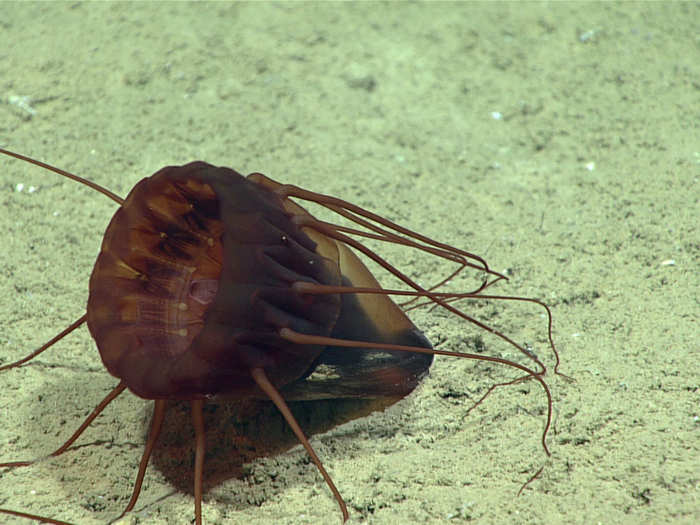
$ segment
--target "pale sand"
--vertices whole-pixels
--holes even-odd
[[[470,403],[491,383],[516,376],[511,370],[440,357],[417,392],[387,411],[346,424],[312,440],[348,504],[353,523],[696,523],[700,521],[700,394],[698,390],[698,178],[700,171],[697,4],[489,5],[365,5],[3,4],[0,36],[0,144],[88,177],[124,196],[137,181],[164,165],[202,159],[346,198],[429,235],[486,256],[496,270],[511,269],[512,279],[493,291],[539,297],[552,305],[563,371],[577,380],[572,384],[550,375],[557,419],[548,440],[553,456],[547,461],[539,443],[545,399],[535,383],[500,390],[465,418]],[[83,314],[91,268],[115,205],[103,197],[35,167],[0,159],[0,345],[3,361],[19,358]],[[118,515],[127,502],[143,444],[151,404],[125,393],[86,433],[77,449],[43,464],[0,474],[0,505],[82,524],[104,523]],[[117,381],[105,372],[85,327],[27,367],[0,374],[0,461],[38,457],[59,445]],[[247,474],[216,483],[205,495],[205,523],[341,523],[337,504],[299,447],[245,466]],[[137,510],[124,523],[190,523],[194,499],[168,470],[151,466]],[[545,322],[536,308],[500,304],[493,308],[464,305],[520,342],[531,342],[550,367],[553,359],[544,344]],[[467,351],[478,329],[436,313],[418,312],[412,317],[441,348]],[[444,267],[400,252],[397,263],[428,284]],[[484,335],[489,353],[515,356],[512,349]],[[518,487],[543,464],[544,474],[516,499]],[[186,416],[172,438],[187,443],[191,431]]]

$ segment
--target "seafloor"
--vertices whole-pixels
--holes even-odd
[[[698,363],[698,178],[700,174],[700,56],[697,3],[504,4],[4,3],[0,7],[0,145],[65,168],[125,195],[137,181],[165,165],[201,159],[342,197],[440,240],[480,254],[511,279],[489,291],[541,298],[551,306],[562,368],[575,382],[548,374],[555,406],[547,459],[540,444],[546,399],[535,381],[497,390],[477,410],[466,412],[491,384],[518,376],[509,369],[441,356],[417,391],[391,408],[314,436],[313,443],[348,504],[352,523],[385,524],[466,523],[595,524],[700,523],[700,401]],[[91,269],[115,205],[102,196],[35,167],[4,158],[0,162],[0,363],[18,359],[84,313]],[[128,501],[150,414],[149,403],[126,393],[100,417],[68,454],[25,468],[0,471],[0,506],[82,524],[105,523],[118,516]],[[220,408],[210,408],[210,424],[232,443],[211,450],[204,507],[205,523],[290,524],[341,523],[337,504],[300,447],[241,461],[240,443],[265,444],[269,434],[233,435],[250,417],[276,428],[274,411],[242,413],[229,428]],[[28,366],[0,373],[0,462],[43,456],[61,443],[116,382],[103,368],[96,349],[84,327]],[[172,409],[166,444],[149,470],[136,510],[121,523],[159,524],[191,523],[194,502],[189,486],[191,428],[186,413]],[[546,344],[546,320],[538,307],[498,302],[491,304],[463,303],[464,310],[534,349],[552,371],[553,357]],[[410,315],[439,348],[518,358],[513,348],[475,327],[438,311],[418,310]],[[450,269],[441,262],[387,246],[382,253],[427,287]],[[516,498],[519,487],[543,465],[543,473]],[[452,285],[468,290],[474,283],[467,278]]]

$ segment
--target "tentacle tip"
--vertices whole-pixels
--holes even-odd
[[[572,383],[576,383],[576,379],[573,377],[558,371],[555,367],[555,374],[561,377],[568,382]]]

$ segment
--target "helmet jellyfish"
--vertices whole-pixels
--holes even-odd
[[[274,181],[258,172],[245,177],[231,169],[200,162],[167,167],[137,183],[125,199],[92,182],[23,155],[0,149],[0,153],[46,168],[104,194],[120,205],[108,226],[90,280],[86,314],[24,359],[0,367],[5,370],[25,363],[86,322],[108,372],[120,381],[66,442],[50,456],[63,454],[108,404],[126,389],[144,399],[155,400],[151,427],[126,512],[132,511],[139,495],[146,468],[160,432],[168,400],[189,401],[195,434],[194,496],[196,524],[200,524],[205,447],[202,407],[208,398],[271,399],[305,449],[335,497],[345,522],[349,515],[344,500],[288,406],[286,401],[349,398],[378,400],[376,408],[383,408],[409,394],[427,373],[434,355],[489,361],[520,370],[522,375],[501,385],[535,379],[547,396],[547,414],[541,441],[547,455],[546,437],[552,418],[552,398],[544,376],[547,369],[533,352],[459,308],[458,301],[476,299],[530,302],[544,307],[548,317],[548,338],[558,366],[559,360],[552,339],[552,315],[545,304],[532,298],[488,294],[488,288],[507,277],[491,269],[482,257],[426,237],[347,201]],[[506,341],[533,363],[529,366],[495,356],[435,349],[404,312],[427,305],[441,309]],[[426,288],[361,241],[368,239],[407,247],[456,264],[454,272]],[[445,284],[466,270],[479,273],[481,283],[470,291],[459,293],[444,291]],[[363,261],[368,260],[403,284],[402,288],[384,288]],[[319,205],[336,214],[342,224],[320,220],[303,208],[303,203]],[[60,523],[64,522],[2,508],[3,513]],[[0,467],[28,466],[34,461],[0,462]],[[399,307],[391,297],[407,300]]]

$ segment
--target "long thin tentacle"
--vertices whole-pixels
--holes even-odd
[[[0,371],[2,371],[20,366],[25,363],[33,359],[62,339],[83,324],[87,318],[87,314],[85,314],[65,329],[43,345],[25,357],[17,361],[1,366],[0,367]]]
[[[154,404],[154,409],[151,427],[148,439],[143,452],[130,500],[125,509],[117,519],[119,519],[134,508],[140,494],[142,484],[150,457],[161,431],[165,413],[166,404],[166,400],[156,400]]]
[[[23,512],[0,508],[0,513],[28,519],[35,520],[41,523],[47,523],[55,525],[74,525],[69,522],[59,520],[37,515]]]
[[[193,400],[191,403],[191,409],[193,424],[195,431],[195,450],[194,483],[195,515],[196,525],[202,525],[202,493],[203,469],[205,450],[205,431],[203,419],[203,400]]]
[[[74,433],[63,445],[47,456],[48,457],[58,456],[67,450],[78,438],[92,422],[104,409],[108,405],[126,389],[126,385],[121,381],[116,387],[112,389],[106,397],[102,400]],[[0,509],[0,513],[24,518],[33,519],[45,523],[49,523],[57,525],[72,525],[68,522],[37,515],[6,509]],[[19,461],[0,463],[0,467],[7,467],[11,468],[30,465],[41,459],[27,461]]]
[[[61,169],[35,159],[7,150],[0,148],[0,153],[16,158],[43,168],[75,181],[92,189],[108,197],[121,206],[124,202],[124,199],[123,199],[112,192],[96,183]]]
[[[78,438],[99,414],[103,411],[106,406],[123,392],[127,385],[122,381],[101,401],[68,440],[57,449],[46,457],[54,457],[59,455],[66,451]],[[12,467],[27,466],[33,464],[40,459],[28,461],[19,461],[0,463],[0,467]]]
[[[346,505],[343,499],[331,478],[323,466],[321,462],[304,433],[279,392],[270,382],[262,368],[253,368],[251,372],[252,377],[260,388],[272,401],[276,406],[292,429],[298,439],[304,447],[326,482],[339,505],[343,516],[343,522],[347,521],[349,517]]]

